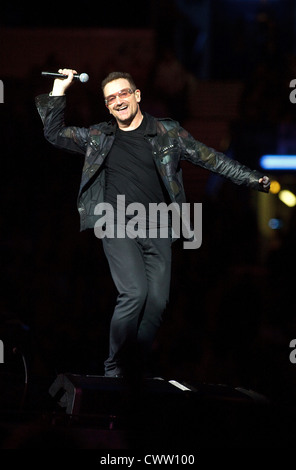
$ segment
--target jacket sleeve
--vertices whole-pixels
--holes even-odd
[[[181,147],[182,155],[181,159],[189,161],[193,163],[220,175],[230,180],[237,185],[244,185],[256,190],[264,192],[269,192],[259,183],[259,179],[265,175],[256,170],[252,170],[238,161],[232,159],[210,147],[209,147],[193,138],[186,130],[179,126],[178,137]]]
[[[51,96],[47,94],[43,94],[35,97],[35,103],[43,124],[44,136],[51,144],[58,148],[77,153],[85,154],[89,133],[88,128],[69,126],[65,126],[64,119],[64,112],[66,105],[66,96]]]

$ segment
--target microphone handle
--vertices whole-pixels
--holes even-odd
[[[61,79],[65,79],[69,76],[54,72],[41,72],[41,75],[44,76],[49,76]],[[78,80],[83,83],[86,83],[89,79],[89,78],[88,74],[84,73],[80,73],[82,74],[74,74],[74,79]]]
[[[65,79],[69,76],[54,72],[41,72],[41,75],[44,76],[48,76],[57,78],[61,79]],[[78,74],[74,74],[74,79],[76,79],[80,80],[80,75]]]

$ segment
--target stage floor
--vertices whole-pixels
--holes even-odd
[[[294,449],[296,435],[295,426],[296,410],[292,407],[272,403],[265,397],[251,390],[230,387],[222,384],[200,384],[196,386],[176,380],[166,380],[159,377],[130,382],[123,379],[98,376],[84,376],[66,373],[31,384],[26,391],[25,397],[20,391],[18,403],[16,389],[11,390],[0,410],[0,425],[1,449],[91,449],[99,451],[141,451],[149,452],[160,451],[201,453],[213,449],[228,450],[247,449],[256,449],[270,453],[277,449]]]

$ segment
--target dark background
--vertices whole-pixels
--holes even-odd
[[[1,134],[1,272],[0,339],[4,342],[5,363],[0,365],[0,373],[4,379],[1,385],[12,397],[10,386],[23,380],[23,358],[27,365],[29,385],[43,378],[51,380],[58,373],[103,374],[103,362],[107,355],[109,324],[116,296],[100,243],[92,231],[80,232],[76,202],[83,162],[81,158],[53,148],[44,140],[41,121],[34,105],[35,95],[51,91],[51,81],[41,77],[41,70],[55,71],[60,67],[72,67],[91,74],[88,84],[75,83],[68,94],[67,123],[85,126],[108,118],[100,93],[100,81],[109,71],[124,67],[134,74],[142,93],[142,109],[156,115],[168,115],[180,121],[197,139],[215,147],[252,168],[260,169],[259,157],[265,153],[277,153],[283,135],[289,137],[289,152],[295,152],[295,108],[289,101],[289,83],[295,76],[295,1],[176,1],[145,1],[143,6],[136,1],[103,3],[86,1],[69,5],[54,1],[47,6],[18,2],[2,5],[0,22],[1,50],[0,77],[4,84],[4,103],[0,104]],[[290,342],[295,336],[295,207],[288,210],[271,195],[273,215],[284,222],[280,229],[262,232],[259,196],[247,188],[237,187],[200,169],[184,164],[184,179],[189,202],[203,202],[203,244],[198,250],[184,250],[179,242],[174,245],[171,294],[171,302],[154,347],[154,370],[156,375],[193,383],[215,383],[250,388],[279,402],[295,403],[296,366],[289,361]],[[240,90],[234,115],[227,115],[227,87]],[[269,175],[295,191],[294,172]],[[201,100],[205,104],[206,119],[199,114]],[[207,90],[216,90],[221,89],[218,100]],[[98,37],[106,38],[94,48]],[[68,63],[59,63],[66,56]]]

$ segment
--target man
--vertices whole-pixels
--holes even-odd
[[[180,206],[186,201],[180,165],[183,159],[226,177],[236,184],[243,185],[268,193],[270,184],[269,178],[258,173],[197,141],[175,121],[168,119],[156,119],[140,109],[141,93],[128,73],[115,72],[108,75],[101,84],[106,107],[114,119],[87,128],[68,127],[64,124],[65,94],[77,71],[70,69],[60,69],[59,73],[69,77],[65,79],[55,79],[52,93],[40,95],[36,98],[36,105],[43,122],[45,138],[56,147],[83,154],[85,159],[78,199],[78,210],[80,214],[81,230],[99,227],[104,249],[118,294],[117,300],[110,326],[110,340],[109,355],[105,362],[105,376],[129,376],[144,371],[157,332],[161,324],[169,296],[171,268],[172,220],[167,221],[167,237],[159,236],[162,222],[158,219],[147,221],[150,204],[173,203]],[[138,221],[142,228],[138,236],[127,232],[131,222],[130,212],[126,209],[135,203],[146,209]],[[109,212],[112,230],[102,235],[103,230],[98,221],[98,206],[103,203]],[[147,222],[154,224],[158,235],[152,237],[147,230]]]

